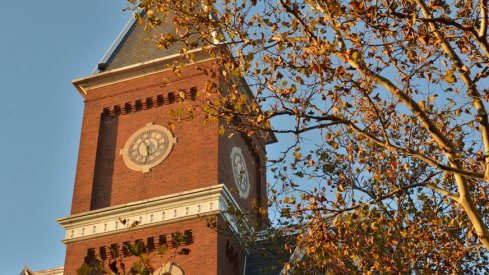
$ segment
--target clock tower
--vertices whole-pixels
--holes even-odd
[[[203,89],[209,79],[202,69],[216,66],[214,60],[198,48],[193,50],[194,62],[188,62],[179,53],[178,45],[159,50],[150,40],[153,34],[138,27],[135,21],[130,21],[92,75],[73,81],[84,100],[84,112],[71,212],[69,216],[60,218],[59,222],[66,230],[64,242],[67,246],[64,274],[76,274],[76,270],[85,264],[89,266],[105,265],[127,273],[136,258],[130,248],[131,244],[142,243],[149,254],[152,266],[160,268],[156,274],[243,274],[247,253],[238,241],[239,231],[232,216],[227,213],[229,207],[245,213],[250,220],[259,220],[260,216],[252,211],[253,205],[262,203],[266,193],[265,162],[265,143],[274,141],[273,136],[265,138],[257,134],[250,137],[238,134],[228,137],[219,133],[222,122],[211,122],[204,125],[198,114],[192,119],[184,119],[173,125],[179,110],[185,110],[200,100],[198,91]],[[175,62],[186,63],[180,75],[176,76],[168,67]],[[163,24],[156,32],[174,32],[170,24]],[[251,97],[251,92],[242,79],[242,92]]]

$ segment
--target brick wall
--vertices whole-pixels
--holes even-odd
[[[95,256],[100,254],[101,248],[105,249],[106,264],[111,258],[110,247],[116,244],[119,248],[119,254],[123,256],[123,243],[137,240],[141,240],[148,245],[148,238],[154,238],[155,248],[154,252],[150,254],[153,267],[158,268],[170,260],[172,255],[181,250],[181,248],[186,248],[190,250],[189,255],[176,255],[175,259],[175,264],[181,268],[187,275],[196,274],[218,274],[218,234],[216,230],[207,226],[207,220],[203,219],[199,219],[147,229],[136,230],[132,231],[67,245],[67,255],[65,261],[65,274],[68,275],[76,274],[76,270],[81,267],[89,253],[89,250],[94,251]],[[171,234],[178,231],[183,232],[191,229],[191,241],[187,244],[174,249],[171,244]],[[167,243],[170,248],[161,259],[157,253],[160,243],[160,236],[166,236]],[[126,274],[129,270],[129,268],[137,258],[133,256],[121,257],[126,267]],[[222,274],[234,274],[232,273],[219,273]]]
[[[243,273],[245,261],[245,251],[241,247],[232,233],[228,230],[225,227],[218,236],[217,246],[217,250],[219,262],[217,269],[218,273],[216,274],[229,275],[234,274],[238,275]],[[220,218],[217,222],[223,224],[223,221]]]
[[[176,79],[167,73],[155,74],[91,90],[86,97],[85,108],[72,207],[72,214],[125,203],[218,184],[217,168],[218,162],[217,149],[218,145],[217,122],[203,126],[202,117],[177,123],[174,132],[177,142],[168,158],[147,173],[130,170],[124,163],[120,152],[130,135],[150,122],[166,126],[174,117],[168,115],[171,109],[186,108],[189,103],[177,101],[179,90],[185,90],[188,94],[193,86],[200,90],[205,85],[207,78],[192,67],[182,74],[191,77]],[[166,84],[163,79],[169,76],[170,82]]]

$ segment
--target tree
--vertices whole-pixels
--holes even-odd
[[[182,45],[181,54],[192,60],[191,48],[201,47],[217,59],[219,71],[204,70],[215,79],[199,94],[207,115],[248,135],[261,131],[294,138],[292,143],[283,143],[283,155],[269,160],[275,181],[271,183],[269,204],[278,216],[272,220],[277,225],[299,225],[302,230],[295,237],[295,245],[286,248],[301,252],[286,265],[292,269],[333,271],[372,270],[411,272],[418,270],[485,271],[489,244],[488,218],[489,156],[489,122],[486,108],[488,103],[489,43],[487,36],[487,1],[393,0],[342,1],[338,0],[221,0],[128,0],[132,10],[143,9],[146,15],[134,14],[147,29],[169,20],[176,26],[177,32],[154,37],[157,46],[163,48],[175,43]],[[250,99],[240,92],[243,77],[256,94]]]

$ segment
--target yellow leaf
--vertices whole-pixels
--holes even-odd
[[[335,150],[338,149],[339,146],[338,143],[334,142],[332,142],[331,146],[332,144],[332,146]]]
[[[220,125],[219,127],[219,131],[218,132],[220,136],[224,135],[225,131],[225,129],[224,125]]]
[[[340,183],[338,186],[338,188],[341,192],[345,192],[345,186],[344,188],[343,184]]]
[[[181,99],[185,99],[186,97],[185,91],[179,91],[179,95]]]
[[[261,123],[264,119],[264,115],[260,114],[256,119],[257,124],[258,123]]]
[[[297,161],[298,161],[302,158],[302,154],[296,152],[293,153],[295,157],[296,162]]]
[[[333,221],[332,224],[333,222],[333,226],[337,227],[340,223],[339,216],[336,216]]]
[[[360,57],[360,55],[358,51],[353,51],[352,55],[351,56],[354,62],[355,60],[355,62],[359,61]]]
[[[447,83],[452,84],[456,82],[457,81],[455,75],[454,77],[453,71],[449,70],[445,75],[444,79]]]

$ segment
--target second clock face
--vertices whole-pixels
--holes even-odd
[[[233,147],[231,153],[231,159],[232,169],[234,177],[235,183],[239,192],[240,197],[245,199],[248,197],[250,186],[249,181],[249,177],[245,159],[240,148],[236,147]]]
[[[148,172],[153,167],[159,164],[169,155],[176,140],[175,139],[172,134],[166,127],[150,123],[143,128],[135,132],[127,141],[124,148],[121,152],[125,163],[131,169],[144,172]]]

